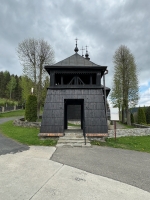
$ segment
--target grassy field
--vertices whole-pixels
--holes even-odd
[[[106,139],[106,142],[92,141],[91,144],[101,146],[105,146],[117,148],[127,149],[139,151],[146,152],[150,153],[150,136],[131,136],[127,137],[121,137],[116,139],[116,142],[114,138],[112,138]]]
[[[42,140],[38,138],[39,129],[35,128],[31,128],[21,127],[14,126],[12,121],[11,121],[4,123],[0,125],[0,132],[4,134],[4,135],[17,141],[23,144],[29,145],[33,145],[48,146],[55,146],[57,142],[56,140]]]
[[[15,110],[17,111],[12,111],[4,113],[0,113],[0,118],[9,117],[22,116],[24,116],[25,110]]]

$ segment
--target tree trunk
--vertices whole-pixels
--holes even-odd
[[[130,111],[131,110],[127,109],[127,125],[130,125],[131,127],[131,120],[130,115]]]
[[[123,106],[122,109],[122,123],[125,123],[124,110]]]

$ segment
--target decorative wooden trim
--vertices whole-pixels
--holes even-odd
[[[108,133],[86,133],[86,136],[89,137],[108,137]]]
[[[57,137],[64,136],[64,134],[62,133],[39,133],[38,136],[41,137]]]

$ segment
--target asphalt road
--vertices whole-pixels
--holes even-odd
[[[29,149],[29,147],[13,140],[8,138],[1,133],[0,134],[0,155],[2,155],[10,153],[14,153],[23,151]],[[16,119],[16,117],[12,117],[10,118],[0,118],[0,124],[1,124],[8,121]]]
[[[21,118],[21,116],[19,117],[12,117],[4,118],[0,118],[0,124],[4,123],[8,121],[18,119],[16,118]]]
[[[112,148],[104,147],[100,147],[94,146],[91,148],[80,148],[76,147],[72,148],[66,147],[61,148],[57,148],[51,159],[51,160],[67,165],[90,172],[90,173],[106,177],[116,180],[120,181],[147,191],[150,192],[150,154],[141,152],[126,150]]]

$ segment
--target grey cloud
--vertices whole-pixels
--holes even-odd
[[[85,0],[84,1],[78,0],[61,0],[57,1],[49,0],[44,0],[40,1],[34,0],[8,0],[10,1],[1,0],[0,15],[0,41],[1,45],[0,54],[0,69],[10,70],[14,69],[19,73],[21,73],[19,61],[17,61],[16,47],[23,39],[31,37],[38,38],[42,38],[49,42],[53,46],[56,57],[56,61],[59,61],[73,54],[73,50],[75,46],[75,37],[79,38],[78,44],[79,48],[87,46],[89,51],[91,60],[96,63],[102,65],[107,65],[109,70],[106,81],[108,86],[111,87],[113,76],[113,65],[112,58],[117,48],[122,44],[127,46],[131,51],[135,57],[140,76],[139,77],[140,83],[147,81],[150,81],[149,75],[149,71],[150,58],[149,54],[150,50],[149,43],[150,45],[150,24],[149,22],[150,16],[149,12],[150,8],[150,1],[132,0],[121,1],[111,0],[97,0],[93,1]],[[81,49],[78,53],[82,54]]]

